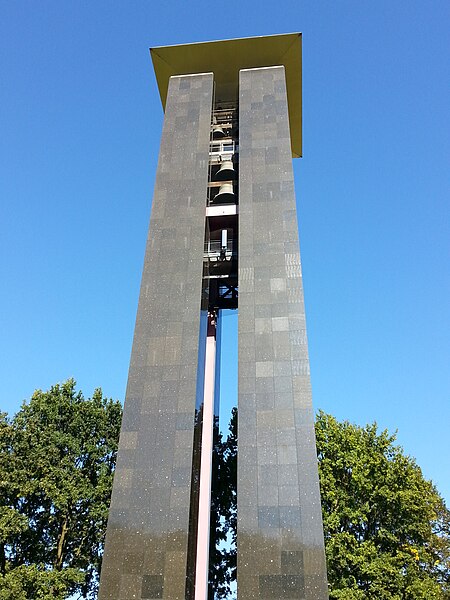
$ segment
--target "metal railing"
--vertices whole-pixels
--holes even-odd
[[[227,156],[235,154],[239,151],[237,142],[228,139],[224,141],[219,140],[211,141],[210,144],[210,148],[209,152],[211,158],[213,156],[227,155]]]
[[[237,240],[233,239],[227,239],[227,247],[222,247],[221,240],[210,240],[205,242],[204,247],[204,258],[218,258],[222,256],[230,257],[237,255]]]

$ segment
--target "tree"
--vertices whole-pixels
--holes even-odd
[[[316,431],[325,539],[331,600],[426,600],[450,598],[450,514],[443,500],[431,482],[425,480],[419,467],[413,459],[405,455],[400,447],[394,444],[395,436],[383,431],[379,433],[376,424],[361,427],[345,422],[340,423],[332,416],[319,412],[316,424]]]
[[[11,419],[2,414],[0,427],[0,600],[63,599],[76,592],[85,598],[96,598],[96,593],[117,449],[122,411],[120,403],[105,398],[98,388],[91,399],[85,400],[81,392],[75,391],[75,380],[69,380],[61,385],[54,385],[47,393],[37,389],[28,405],[24,403],[18,413]]]
[[[70,380],[45,392],[38,390],[12,419],[0,414],[0,600],[65,600],[72,593],[93,600],[96,596],[122,412],[120,403],[106,399],[98,389],[88,401],[75,388],[75,382]],[[425,480],[416,462],[395,445],[395,435],[377,431],[376,424],[359,427],[320,412],[315,422],[330,595],[331,600],[450,600],[450,513],[432,483]],[[216,485],[213,491],[212,523],[218,545],[211,555],[210,579],[214,584],[216,598],[228,598],[236,575],[236,532],[237,412],[234,408],[227,438],[223,438],[216,427],[214,462]]]
[[[213,454],[213,481],[211,515],[211,538],[214,542],[211,546],[209,569],[209,581],[215,595],[210,594],[210,600],[231,598],[232,583],[236,581],[237,562],[236,545],[237,511],[237,409],[233,407],[227,438],[224,440],[218,426],[218,420],[216,420],[214,429],[215,439]]]
[[[450,514],[443,500],[431,482],[425,480],[415,461],[403,453],[403,450],[395,444],[395,435],[389,435],[386,431],[378,432],[376,424],[360,427],[346,422],[339,422],[333,417],[320,411],[316,420],[317,454],[318,455],[330,600],[445,600],[450,598]],[[223,494],[219,495],[218,512],[225,516],[224,526],[234,542],[236,539],[237,412],[235,408],[230,422],[230,434],[221,447],[223,483],[219,487]],[[223,581],[216,598],[225,598],[230,589],[230,583],[235,576],[236,551],[234,546],[223,549],[219,563],[219,580]],[[229,577],[220,579],[226,569]]]

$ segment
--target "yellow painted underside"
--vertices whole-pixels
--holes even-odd
[[[302,155],[302,91],[301,62],[301,33],[287,34],[180,45],[151,48],[150,51],[163,107],[165,107],[169,78],[174,75],[214,72],[215,92],[216,101],[235,101],[238,97],[239,69],[285,65],[292,152],[294,158]]]

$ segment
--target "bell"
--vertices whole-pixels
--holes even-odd
[[[219,180],[226,180],[231,179],[235,176],[235,172],[234,168],[233,163],[231,160],[227,160],[223,162],[222,163],[220,168],[217,172],[215,177]]]
[[[230,183],[223,183],[220,187],[218,194],[214,197],[213,202],[222,202],[226,203],[235,201],[235,196],[233,190],[233,185]]]
[[[222,127],[219,125],[213,125],[212,136],[213,134],[213,139],[218,139],[222,138],[226,136],[226,134]]]

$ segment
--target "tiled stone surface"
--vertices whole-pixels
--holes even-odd
[[[238,508],[238,597],[247,600],[265,599],[284,600],[323,600],[328,598],[314,430],[314,417],[312,409],[304,307],[284,68],[280,67],[244,70],[240,74],[239,107],[240,150],[239,167],[239,363]]]
[[[173,77],[170,81],[160,151],[131,361],[103,564],[99,600],[166,599],[185,599],[187,544],[188,539],[193,436],[196,396],[202,268],[213,74]]]

